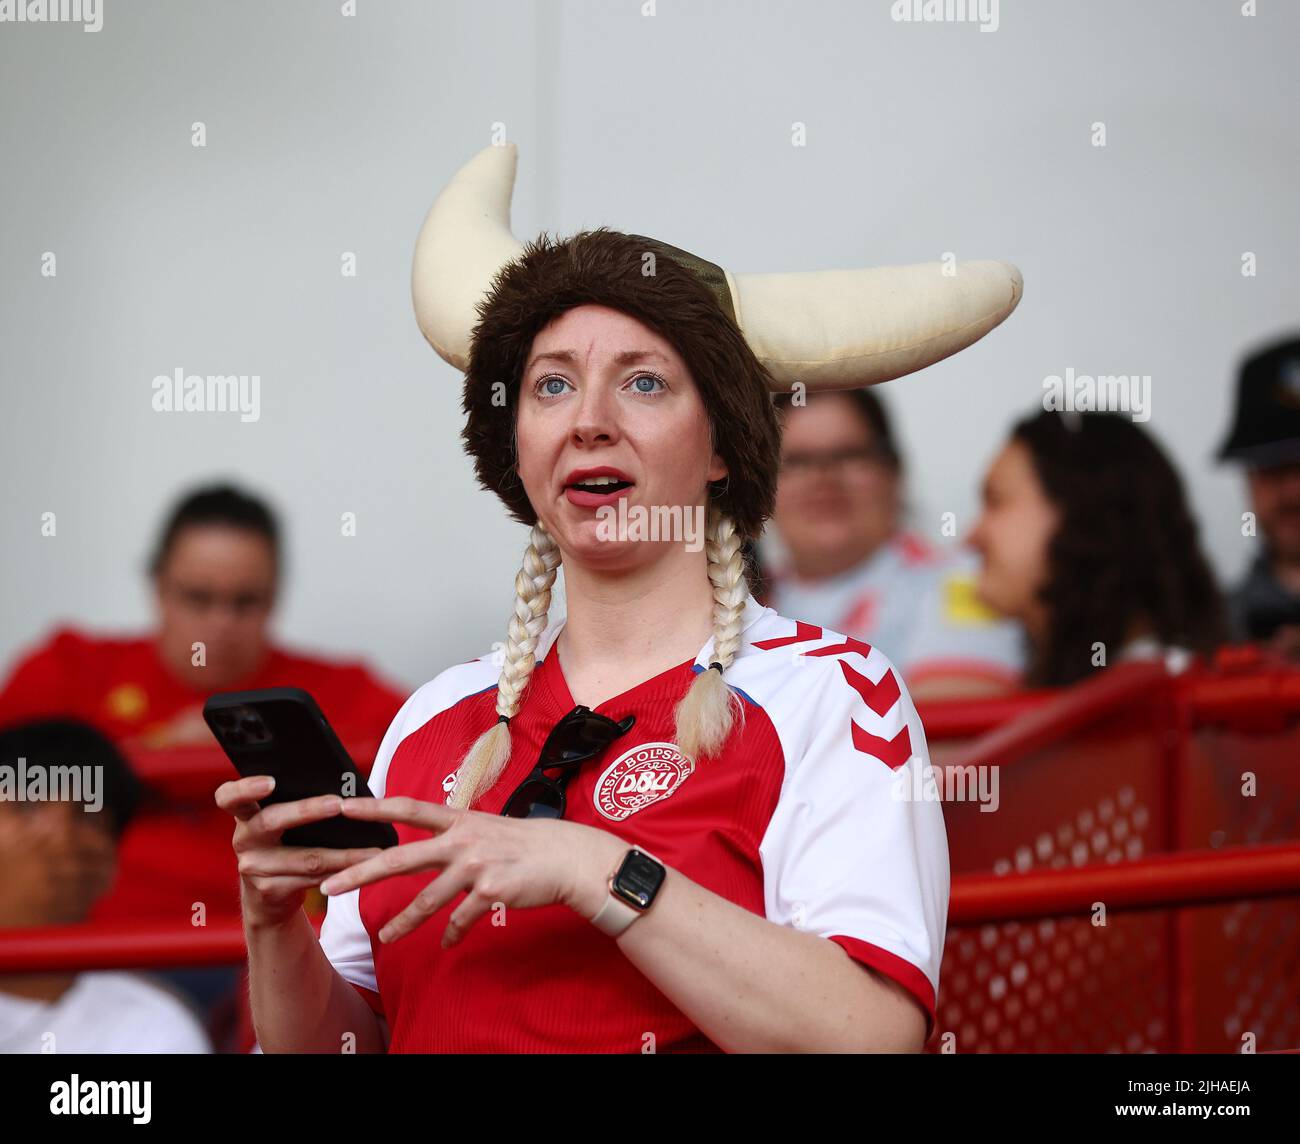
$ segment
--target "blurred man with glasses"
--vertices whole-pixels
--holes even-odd
[[[777,398],[782,424],[782,465],[775,518],[777,538],[765,537],[760,585],[766,603],[785,615],[848,634],[881,649],[902,671],[914,696],[929,697],[996,693],[1014,688],[1022,666],[1021,635],[1014,626],[997,620],[975,600],[973,555],[945,552],[904,527],[904,464],[882,401],[869,389],[812,394],[797,405],[790,394]]]

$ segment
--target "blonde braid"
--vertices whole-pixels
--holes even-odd
[[[561,560],[561,553],[554,539],[540,521],[532,528],[531,535],[515,585],[516,597],[504,649],[504,662],[498,683],[497,722],[475,741],[460,764],[456,784],[446,805],[462,809],[470,808],[499,778],[512,753],[508,720],[517,714],[524,690],[536,665],[535,653],[540,638],[547,626],[552,589]]]
[[[712,660],[721,666],[721,671],[710,668],[698,674],[675,712],[677,745],[688,758],[696,760],[715,754],[722,747],[731,731],[737,714],[744,719],[743,704],[726,683],[723,674],[734,660],[741,642],[744,606],[748,595],[741,536],[730,518],[711,507],[705,548],[714,598],[713,619],[714,650]]]

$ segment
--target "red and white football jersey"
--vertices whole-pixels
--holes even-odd
[[[657,675],[596,708],[617,720],[635,714],[635,726],[601,756],[583,764],[568,786],[566,818],[611,832],[713,892],[772,921],[825,937],[857,961],[901,983],[933,1021],[950,886],[947,842],[940,802],[906,797],[922,787],[929,754],[916,709],[887,657],[858,640],[781,616],[750,598],[745,607],[743,644],[725,679],[744,701],[745,713],[719,755],[692,766],[673,745],[673,711],[697,673],[712,661],[712,639],[696,658]],[[390,1023],[392,1051],[615,1051],[711,1051],[717,1048],[605,935],[565,906],[507,910],[501,926],[485,914],[456,946],[443,951],[440,937],[461,894],[415,932],[387,946],[371,938],[437,874],[396,876],[331,899],[320,939],[330,961]],[[491,655],[447,670],[408,699],[380,748],[369,782],[374,793],[445,803],[459,762],[475,738],[494,722],[499,661]],[[474,809],[494,814],[535,765],[547,733],[575,706],[553,648],[564,621],[550,625],[539,644],[539,661],[511,729],[513,752],[501,779]],[[398,825],[402,843],[426,836]]]

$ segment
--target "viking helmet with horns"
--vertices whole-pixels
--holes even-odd
[[[781,391],[802,383],[808,390],[856,388],[898,378],[944,359],[979,340],[1014,311],[1023,291],[1022,277],[1012,264],[994,261],[964,262],[945,275],[943,263],[790,273],[736,274],[681,251],[666,247],[708,285]],[[498,273],[523,252],[523,245],[510,231],[510,209],[517,164],[517,145],[487,146],[459,170],[433,203],[417,239],[412,286],[417,319],[424,336],[443,359],[464,373],[479,307]]]

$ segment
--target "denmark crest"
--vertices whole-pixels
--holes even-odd
[[[613,821],[622,821],[648,806],[671,796],[693,772],[694,764],[685,758],[676,745],[663,742],[644,743],[624,753],[607,768],[596,783],[593,801],[600,814]]]

